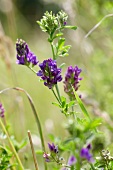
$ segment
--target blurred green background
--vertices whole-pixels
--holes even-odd
[[[82,70],[82,74],[83,80],[81,81],[80,94],[82,94],[84,102],[88,107],[92,116],[99,116],[104,118],[107,125],[112,126],[113,114],[113,42],[113,17],[107,17],[86,39],[85,37],[90,30],[105,16],[113,13],[113,0],[56,0],[16,0],[0,0],[0,90],[5,88],[18,86],[26,90],[31,96],[34,102],[42,124],[46,140],[48,142],[48,133],[52,133],[61,138],[65,136],[66,132],[63,129],[65,118],[56,107],[52,105],[52,102],[56,100],[50,90],[41,83],[37,77],[29,70],[26,67],[16,64],[16,56],[15,43],[17,38],[22,38],[27,42],[30,48],[37,56],[39,61],[52,57],[51,49],[47,40],[47,34],[42,32],[36,21],[41,19],[45,11],[52,11],[55,13],[62,9],[69,15],[68,24],[75,25],[79,28],[75,31],[71,30],[65,30],[66,44],[72,45],[72,47],[67,58],[58,58],[58,65],[65,61],[66,65],[63,69],[63,74],[65,74],[66,68],[70,65],[78,65]],[[3,102],[6,112],[6,117],[11,126],[11,133],[13,133],[18,141],[20,141],[27,136],[27,129],[31,130],[31,133],[39,136],[34,117],[28,101],[24,94],[12,90],[1,95],[1,101]],[[59,83],[61,94],[66,96],[63,90],[63,83]],[[34,141],[39,145],[37,137]],[[109,131],[105,127],[104,131]]]

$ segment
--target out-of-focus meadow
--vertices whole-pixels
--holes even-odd
[[[66,44],[72,45],[68,57],[58,59],[59,66],[63,62],[67,63],[63,70],[64,75],[66,68],[70,65],[78,65],[82,70],[82,75],[83,79],[81,82],[80,93],[82,94],[84,102],[87,108],[92,116],[102,117],[104,125],[103,128],[104,132],[109,135],[105,138],[109,144],[113,138],[111,135],[110,131],[113,125],[113,63],[113,16],[107,16],[113,13],[113,1],[109,0],[98,0],[94,1],[84,0],[50,0],[52,1],[46,0],[41,1],[37,0],[0,0],[0,90],[10,87],[20,87],[27,91],[31,96],[34,102],[42,124],[46,140],[49,141],[48,133],[53,133],[61,138],[65,137],[66,133],[63,129],[65,118],[56,107],[51,104],[55,99],[51,91],[40,82],[38,77],[35,76],[27,67],[16,64],[16,58],[15,43],[17,38],[22,38],[27,42],[30,48],[37,56],[39,61],[52,57],[51,49],[47,40],[47,35],[41,31],[36,21],[41,19],[45,11],[52,11],[55,13],[63,9],[69,16],[68,20],[69,24],[75,25],[79,28],[75,31],[71,30],[65,32]],[[14,134],[17,140],[20,141],[27,136],[27,130],[30,129],[32,133],[38,136],[38,132],[32,111],[26,96],[22,93],[11,90],[1,95],[1,100],[4,105],[6,112],[6,117],[11,127],[10,132]],[[88,33],[101,19],[102,21],[94,31],[89,36]],[[59,83],[61,94],[66,96],[63,90],[63,83]],[[34,137],[34,141],[38,146],[38,139]]]

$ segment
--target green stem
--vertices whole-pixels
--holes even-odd
[[[52,91],[54,95],[61,106],[61,103],[54,90],[52,88]]]
[[[27,66],[33,73],[37,74],[38,73],[34,70],[32,70],[34,69],[29,66]]]
[[[54,50],[53,43],[53,42],[50,43],[51,45],[53,57],[53,61],[54,60],[56,59]]]
[[[8,90],[14,89],[15,90],[20,91],[25,93],[29,101],[34,115],[38,128],[40,136],[42,147],[43,151],[46,152],[45,147],[43,135],[40,121],[36,110],[32,99],[28,93],[23,89],[18,87],[13,87],[15,88],[7,88],[1,91],[0,90],[0,94]],[[47,170],[47,163],[44,161],[45,170]]]
[[[62,103],[61,100],[61,98],[59,90],[57,83],[55,86],[59,99],[60,103]]]
[[[41,125],[40,120],[39,118],[36,110],[32,99],[28,93],[24,90],[20,88],[16,87],[18,88],[12,88],[16,90],[23,91],[27,96],[29,101],[34,114],[35,118],[38,128],[40,136],[42,147],[43,151],[46,152],[45,147],[43,134]],[[47,163],[44,161],[45,170],[47,170]]]
[[[18,155],[12,143],[7,131],[0,117],[0,124],[3,130],[7,137],[12,150],[17,160],[19,165],[20,165],[21,170],[24,170],[24,168]]]
[[[74,106],[72,106],[72,109],[71,107],[73,114],[73,119],[76,119],[76,117],[74,113],[75,113],[74,110]],[[70,97],[70,101],[74,100],[73,99],[73,97]]]

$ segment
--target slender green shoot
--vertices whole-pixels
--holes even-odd
[[[0,117],[0,124],[3,130],[7,137],[12,150],[14,155],[15,155],[16,158],[20,167],[20,170],[24,170],[24,168],[18,155],[14,147],[14,145],[13,145],[11,140],[5,127]]]

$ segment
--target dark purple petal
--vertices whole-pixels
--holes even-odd
[[[58,152],[58,146],[55,146],[54,143],[50,144],[49,142],[48,145],[50,152],[53,152],[57,154]]]
[[[88,144],[87,147],[88,151],[89,150],[92,148],[91,144]]]
[[[54,143],[53,145],[49,143],[48,142],[48,146],[51,152],[52,151],[54,150]]]

